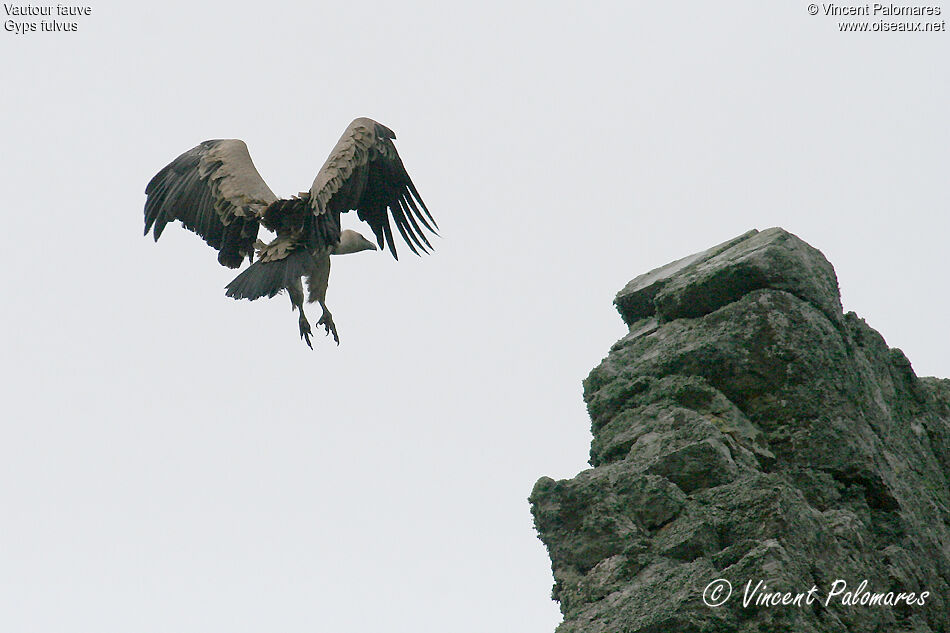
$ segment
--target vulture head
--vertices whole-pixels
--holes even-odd
[[[339,243],[333,249],[331,253],[337,255],[354,253],[366,250],[377,250],[377,246],[359,233],[353,230],[345,229],[341,231]]]

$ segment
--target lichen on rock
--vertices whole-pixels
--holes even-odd
[[[564,482],[541,477],[529,498],[539,536],[549,550],[555,581],[553,594],[565,616],[558,633],[642,633],[662,631],[949,631],[950,622],[950,381],[916,377],[908,360],[856,315],[843,313],[834,269],[819,251],[782,229],[757,230],[635,278],[617,296],[615,304],[630,330],[583,382],[592,427],[591,468]],[[865,580],[865,593],[928,593],[923,604],[845,604],[840,593],[829,598],[839,580],[852,592]],[[816,588],[815,599],[808,606],[743,604],[743,592],[761,581],[769,592],[796,594]],[[734,590],[730,600],[716,609],[704,603],[704,589],[714,580],[727,579]]]

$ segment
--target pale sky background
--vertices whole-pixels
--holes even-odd
[[[785,227],[824,252],[837,270],[845,304],[908,356],[919,375],[950,376],[947,318],[950,33],[839,33],[834,18],[808,15],[806,2],[445,3],[95,2],[76,33],[0,33],[4,239],[0,464],[0,630],[13,633],[478,632],[550,633],[559,621],[547,554],[534,532],[526,498],[538,476],[570,477],[586,467],[590,426],[581,397],[581,381],[626,331],[610,302],[626,280],[753,228]],[[364,253],[335,260],[328,298],[343,345],[317,335],[313,352],[301,343],[287,297],[251,303],[227,299],[222,288],[236,273],[216,264],[214,250],[176,224],[156,243],[142,236],[145,184],[168,161],[206,138],[243,138],[261,174],[280,196],[306,190],[343,129],[356,116],[371,116],[394,129],[405,164],[442,230],[435,254],[422,258]]]

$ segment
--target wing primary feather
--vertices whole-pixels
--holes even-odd
[[[407,175],[407,185],[409,190],[435,228],[436,229],[432,229],[435,233],[438,226],[425,204],[412,181]]]
[[[388,217],[386,217],[382,224],[382,228],[386,242],[395,260],[398,260],[398,255],[394,243],[392,231]]]
[[[174,215],[173,210],[177,204],[177,198],[184,184],[184,179],[180,179],[171,183],[169,187],[159,211],[159,219],[157,222],[155,230],[155,240],[157,241],[167,224],[174,219]]]
[[[164,201],[167,187],[166,183],[162,181],[156,184],[154,178],[145,191],[148,195],[145,208],[146,214],[146,222],[144,235],[148,234],[160,214],[161,207]],[[153,190],[153,184],[155,185]]]
[[[409,211],[409,205],[404,193],[403,197],[398,200],[399,204],[406,208],[405,214],[415,231],[417,235],[429,249],[433,249],[432,245],[430,244],[425,235],[416,222],[414,215],[418,215],[418,213],[414,214]],[[418,245],[422,248],[422,244]]]
[[[406,243],[414,254],[419,255],[419,254],[409,236],[407,234],[405,217],[401,218],[396,215],[395,211],[397,207],[394,204],[392,210],[396,220],[395,225]],[[400,216],[402,212],[400,208]]]
[[[419,229],[411,215],[411,213],[407,207],[405,207],[401,199],[397,197],[396,204],[400,209],[402,217],[402,222],[405,227],[406,231],[416,244],[423,252],[427,253],[429,252],[423,245],[422,241],[420,240]]]

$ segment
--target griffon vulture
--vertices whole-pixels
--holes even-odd
[[[376,246],[355,231],[341,229],[340,214],[353,209],[372,229],[380,250],[387,245],[394,258],[398,259],[390,218],[413,254],[432,249],[422,227],[435,234],[438,227],[406,171],[394,145],[395,134],[388,128],[368,118],[357,118],[346,129],[308,191],[288,199],[278,199],[255,169],[245,144],[242,140],[209,140],[182,154],[158,173],[146,186],[145,235],[152,229],[156,242],[168,223],[176,219],[218,251],[218,263],[230,268],[240,268],[245,258],[252,264],[226,286],[227,297],[253,300],[263,296],[272,297],[287,288],[293,308],[299,312],[299,334],[312,350],[310,325],[303,311],[304,295],[301,277],[307,277],[308,302],[318,302],[324,312],[319,322],[339,345],[339,336],[325,301],[330,269],[330,255],[376,250]],[[257,239],[260,225],[277,234],[269,244]]]

